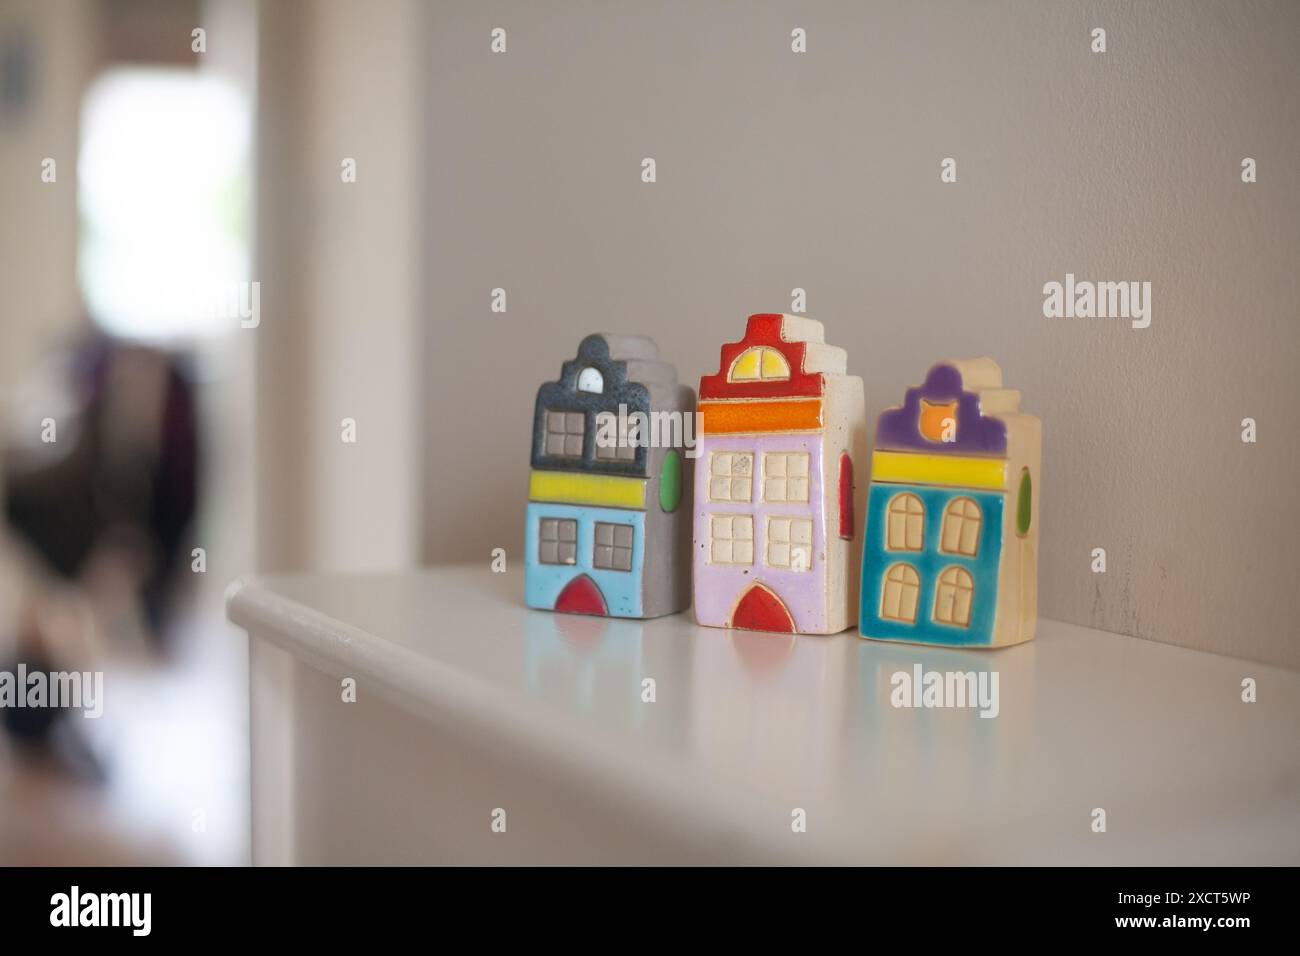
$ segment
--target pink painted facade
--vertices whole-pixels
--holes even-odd
[[[785,603],[798,632],[817,633],[827,629],[825,566],[827,552],[823,486],[823,444],[821,434],[776,433],[705,436],[700,443],[701,454],[695,471],[694,539],[696,551],[695,615],[700,624],[728,628],[738,601],[755,583],[767,586]],[[809,457],[807,502],[765,502],[763,493],[765,453],[806,453]],[[774,517],[809,519],[812,525],[811,548],[803,571],[768,565],[769,519]],[[714,515],[747,515],[753,518],[753,563],[714,563],[711,559],[711,523]],[[748,454],[752,456],[751,494],[749,502],[721,502],[710,499],[711,454]]]
[[[854,518],[861,504],[853,482],[853,462],[865,457],[865,414],[861,379],[846,374],[846,352],[825,343],[823,326],[807,317],[765,313],[750,316],[743,339],[722,345],[718,371],[701,379],[699,407],[702,415],[701,455],[696,461],[692,559],[696,621],[707,626],[815,634],[834,633],[852,625],[856,612],[860,533]]]

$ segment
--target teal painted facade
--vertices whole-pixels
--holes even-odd
[[[877,639],[957,646],[988,646],[994,642],[1006,499],[1003,493],[959,488],[872,482],[868,497],[859,629],[864,636]],[[948,504],[956,498],[970,498],[980,506],[982,517],[976,553],[973,557],[941,551],[943,518]],[[969,626],[958,626],[935,621],[934,613],[940,574],[954,565],[965,569],[971,576],[974,585]],[[921,548],[918,552],[888,548],[888,504],[899,494],[911,494],[920,499],[926,509]],[[900,562],[912,566],[919,578],[919,593],[914,624],[884,617],[881,610],[888,571]]]

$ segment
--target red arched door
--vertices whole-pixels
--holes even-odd
[[[769,588],[755,583],[745,594],[737,605],[732,617],[731,627],[789,633],[794,631],[794,623],[791,615],[781,600]]]
[[[588,576],[584,574],[576,577],[562,590],[555,604],[555,610],[563,612],[605,616],[608,610],[602,594],[595,582]]]

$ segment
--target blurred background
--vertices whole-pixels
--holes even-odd
[[[0,379],[1,471],[6,520],[0,535],[0,669],[104,671],[104,711],[98,720],[52,710],[6,709],[0,739],[0,863],[239,863],[248,857],[246,660],[238,633],[223,623],[223,591],[231,579],[253,567],[253,353],[225,293],[249,286],[254,245],[255,9],[251,3],[5,2],[0,11],[0,282],[4,289]],[[201,25],[212,38],[206,52],[197,52],[191,31]]]
[[[1300,465],[1296,375],[1300,181],[1286,171],[1300,149],[1300,8],[1285,2],[816,3],[665,0],[664,4],[440,0],[0,0],[0,672],[18,665],[106,672],[103,718],[6,710],[0,736],[0,863],[243,862],[248,858],[247,662],[244,635],[224,623],[224,588],[246,572],[384,569],[519,553],[533,395],[591,330],[651,333],[687,383],[715,370],[720,343],[739,338],[748,312],[788,310],[796,286],[865,382],[870,420],[940,357],[991,354],[1045,425],[1040,613],[1049,618],[1296,667],[1300,651],[1287,591],[1300,517],[1291,500]],[[1153,325],[1043,319],[1041,285],[1065,276],[1153,282]],[[1089,51],[1093,27],[1108,28],[1108,53]],[[1257,444],[1239,441],[1244,416],[1259,420]],[[957,158],[958,183],[940,183],[940,161]],[[1089,570],[1095,546],[1108,548],[1108,573]],[[791,28],[807,30],[808,53],[791,53]],[[1244,156],[1258,161],[1259,182],[1241,183]],[[645,156],[657,159],[657,183],[639,181]],[[507,53],[490,52],[494,27],[507,29]],[[357,444],[339,441],[343,418],[356,422]],[[496,287],[508,294],[504,316],[489,308]]]
[[[225,623],[223,593],[232,580],[251,571],[389,568],[416,564],[420,537],[416,369],[418,208],[407,193],[418,165],[417,3],[257,3],[253,0],[4,0],[0,5],[0,274],[4,343],[0,352],[1,474],[6,520],[0,532],[0,669],[104,671],[104,715],[96,720],[50,710],[6,709],[0,736],[0,863],[240,863],[248,861],[247,647],[243,633]],[[362,455],[338,457],[340,420],[359,420]],[[345,157],[360,167],[356,183],[344,184]]]

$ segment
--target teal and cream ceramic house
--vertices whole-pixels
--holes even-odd
[[[923,384],[908,390],[902,406],[886,410],[879,418],[868,497],[860,612],[860,634],[871,639],[988,648],[1031,640],[1035,631],[1041,421],[1019,411],[1019,391],[1003,388],[1001,369],[991,358],[945,361],[931,368]]]

